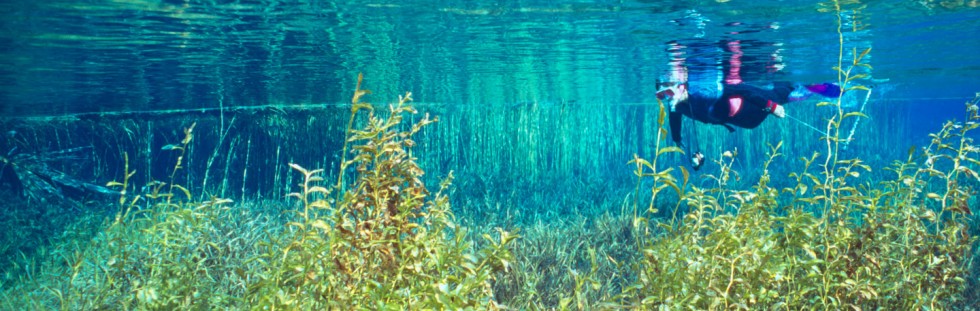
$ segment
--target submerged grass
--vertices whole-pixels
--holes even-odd
[[[976,99],[967,105],[967,122],[961,123],[948,122],[928,146],[885,169],[895,173],[893,178],[874,184],[860,181],[857,169],[871,170],[857,159],[837,159],[827,163],[823,172],[810,172],[819,155],[803,160],[805,169],[793,175],[799,181],[795,187],[777,189],[769,186],[770,175],[764,174],[750,190],[725,189],[723,177],[713,189],[695,187],[681,191],[682,200],[692,211],[678,220],[652,223],[667,229],[665,237],[644,236],[643,259],[638,262],[639,280],[622,293],[623,303],[638,308],[742,309],[746,308],[889,309],[947,309],[960,303],[972,267],[975,238],[968,229],[973,222],[971,206],[976,206],[975,188],[980,180],[976,172],[978,150],[968,134],[980,126]],[[660,178],[661,182],[652,191],[656,195],[676,180],[668,171],[658,171],[646,161],[638,159],[649,170],[640,172],[646,178]],[[779,157],[779,145],[773,147],[763,171]],[[731,167],[722,162],[722,176]],[[641,217],[641,229],[647,228],[647,220]]]
[[[837,109],[826,121],[826,151],[801,158],[800,170],[788,175],[795,183],[781,189],[771,186],[770,166],[780,161],[782,143],[770,147],[769,158],[763,163],[759,180],[750,187],[732,187],[734,153],[726,152],[718,163],[721,171],[708,177],[714,184],[707,187],[687,186],[690,176],[681,169],[681,176],[656,164],[662,154],[682,152],[674,147],[659,147],[651,160],[634,158],[638,179],[653,179],[652,198],[671,188],[691,212],[670,221],[650,220],[646,216],[656,212],[653,205],[636,217],[637,230],[641,235],[643,259],[637,263],[638,280],[620,295],[622,305],[644,309],[662,308],[725,309],[781,308],[790,309],[948,309],[960,303],[972,266],[975,237],[968,230],[973,221],[971,206],[977,206],[978,150],[970,134],[980,126],[976,99],[966,104],[966,119],[964,123],[948,122],[932,138],[931,144],[919,150],[911,149],[907,158],[883,169],[894,175],[872,182],[867,177],[873,168],[858,158],[847,158],[841,151],[846,139],[840,125],[846,119],[865,117],[859,112],[844,113],[840,101],[817,103]],[[855,68],[870,67],[861,61],[869,50],[854,54],[850,67],[838,66],[841,87],[845,92],[863,89],[850,83],[865,76],[853,73]],[[665,237],[646,233],[653,225],[667,230]]]
[[[239,202],[192,193],[180,184],[186,154],[194,141],[194,123],[186,128],[180,142],[166,145],[176,161],[166,181],[154,181],[142,188],[130,182],[135,173],[126,154],[122,177],[109,184],[120,190],[115,217],[88,215],[66,227],[66,232],[30,257],[21,243],[1,250],[16,267],[5,270],[0,290],[1,309],[305,309],[711,309],[951,309],[976,301],[962,290],[977,283],[974,215],[980,151],[970,136],[980,125],[976,98],[967,104],[965,122],[947,122],[926,146],[880,170],[841,151],[851,141],[841,123],[863,117],[862,113],[845,113],[839,101],[817,104],[836,111],[826,119],[825,151],[795,160],[783,160],[781,142],[771,146],[756,181],[739,179],[734,152],[723,153],[717,162],[718,171],[699,180],[681,167],[668,167],[660,157],[677,156],[682,150],[666,146],[665,110],[661,102],[651,157],[634,156],[630,164],[636,177],[635,187],[621,187],[592,180],[549,180],[550,187],[502,190],[521,186],[465,175],[462,187],[483,190],[450,206],[451,187],[452,173],[432,192],[423,181],[424,171],[412,152],[417,135],[437,119],[417,116],[408,93],[382,112],[363,100],[358,77],[337,176],[324,176],[324,171],[290,163],[294,178],[275,175],[276,180],[298,180],[288,201]],[[868,67],[857,50],[849,67],[837,66],[845,92],[862,89],[849,83],[863,77],[851,69]],[[554,145],[565,146],[569,135],[560,136]],[[526,165],[548,161],[542,153]],[[3,241],[22,238],[7,234]],[[556,166],[576,166],[571,160]]]
[[[426,117],[407,127],[401,124],[405,115],[414,114],[409,93],[399,99],[385,115],[375,113],[373,106],[359,100],[367,91],[357,89],[352,103],[351,120],[367,110],[365,127],[347,129],[352,159],[343,161],[336,185],[324,186],[321,170],[308,170],[295,163],[290,166],[302,176],[299,191],[288,195],[300,202],[281,214],[282,204],[233,205],[231,200],[219,198],[198,199],[178,183],[184,157],[193,139],[194,124],[184,129],[184,139],[165,148],[178,154],[168,181],[153,181],[145,194],[135,194],[130,179],[134,174],[127,158],[124,178],[108,185],[120,188],[119,210],[115,217],[107,220],[95,237],[57,245],[57,250],[41,260],[44,266],[3,287],[3,309],[242,309],[336,309],[359,308],[382,309],[495,309],[491,281],[494,272],[509,270],[513,261],[508,246],[517,236],[502,230],[481,235],[485,246],[475,249],[465,228],[456,226],[445,192],[452,179],[451,174],[434,194],[421,182],[422,171],[411,154],[414,134],[436,120]],[[350,175],[352,181],[344,182],[343,175]]]
[[[722,155],[718,171],[697,184],[683,168],[666,168],[655,159],[680,150],[659,146],[651,160],[636,157],[633,162],[638,184],[625,199],[593,194],[611,190],[569,183],[563,200],[554,201],[556,214],[519,214],[522,204],[545,204],[546,200],[520,191],[458,203],[459,221],[449,206],[449,178],[433,193],[421,182],[422,171],[410,153],[415,133],[436,120],[423,117],[416,124],[404,125],[402,116],[414,114],[407,94],[382,114],[355,97],[352,114],[363,114],[365,127],[348,129],[351,157],[345,161],[336,182],[327,182],[320,171],[291,166],[301,176],[290,201],[234,202],[216,197],[202,199],[178,184],[183,152],[193,144],[193,124],[184,131],[184,139],[167,149],[178,154],[169,181],[154,181],[143,194],[133,194],[133,169],[111,185],[121,189],[116,217],[85,216],[65,234],[104,220],[95,233],[61,237],[35,257],[22,259],[25,272],[4,280],[0,309],[230,309],[253,308],[284,309],[644,309],[817,308],[948,309],[967,303],[963,288],[976,282],[972,206],[976,206],[978,151],[969,134],[978,127],[977,100],[967,104],[967,122],[946,124],[929,145],[885,169],[891,177],[870,179],[869,167],[858,159],[834,158],[821,153],[800,160],[789,184],[774,188],[769,168],[782,162],[780,145],[773,146],[757,182],[735,181],[734,153]],[[495,185],[474,184],[473,188],[500,189]],[[832,128],[844,113],[828,120]],[[828,137],[831,153],[836,139]]]

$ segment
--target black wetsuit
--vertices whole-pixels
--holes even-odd
[[[771,112],[774,105],[787,103],[790,95],[794,88],[792,84],[787,82],[776,82],[771,90],[745,84],[723,85],[721,96],[717,98],[702,95],[695,92],[690,92],[687,99],[678,103],[670,114],[670,127],[672,138],[676,143],[680,144],[681,138],[682,115],[704,123],[723,125],[731,131],[735,131],[733,126],[751,129],[760,125]],[[741,106],[735,114],[730,113],[732,108],[731,101],[736,98],[741,98]]]

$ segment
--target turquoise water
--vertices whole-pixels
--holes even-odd
[[[26,206],[37,207],[23,172],[5,169],[12,163],[49,167],[85,184],[104,185],[123,176],[126,157],[137,170],[131,184],[144,185],[170,178],[177,156],[172,152],[189,126],[196,124],[193,146],[181,160],[183,170],[176,180],[202,199],[212,195],[240,200],[279,200],[294,190],[298,179],[287,163],[325,169],[328,177],[337,175],[351,98],[360,72],[377,108],[410,91],[419,110],[441,120],[419,134],[416,154],[430,184],[454,171],[458,182],[451,198],[461,223],[478,227],[485,222],[510,228],[555,223],[584,216],[590,224],[601,214],[620,213],[631,199],[637,182],[628,164],[634,154],[649,158],[669,142],[657,135],[657,84],[689,71],[762,87],[781,81],[805,83],[838,82],[838,56],[846,68],[854,55],[868,48],[866,78],[853,82],[872,90],[847,92],[841,102],[844,112],[862,112],[870,118],[842,123],[843,135],[856,138],[840,154],[863,159],[875,167],[864,187],[891,174],[879,169],[895,160],[904,160],[910,147],[922,147],[947,119],[963,120],[963,104],[980,92],[980,4],[975,1],[846,1],[839,13],[831,2],[795,1],[367,1],[29,1],[13,0],[0,3],[0,124],[4,169],[0,171],[0,195],[30,199]],[[710,185],[725,151],[737,151],[732,168],[740,172],[739,184],[747,188],[761,175],[769,144],[783,143],[783,162],[770,167],[773,187],[792,187],[798,159],[828,150],[823,135],[834,112],[814,99],[786,105],[790,119],[769,118],[758,129],[729,132],[722,127],[684,121],[685,152],[703,151],[710,161],[700,172],[690,171],[694,185]],[[61,223],[36,224],[31,220],[27,238],[39,241],[1,249],[13,268],[4,269],[6,285],[24,266],[21,260],[60,233]],[[105,200],[71,185],[60,185],[73,203]],[[59,213],[73,217],[83,213],[73,205],[37,211],[37,220]],[[660,165],[691,168],[686,156],[666,155]],[[115,204],[104,204],[94,214],[115,215]],[[46,171],[37,174],[44,183],[60,183]],[[676,210],[664,207],[652,217],[667,217]],[[147,194],[149,187],[135,187],[132,191]],[[71,155],[49,155],[70,148]],[[976,271],[968,284],[977,284]]]
[[[835,80],[832,70],[838,49],[835,13],[821,12],[827,6],[811,1],[742,2],[738,1],[606,1],[596,2],[510,1],[498,4],[464,1],[375,2],[233,1],[214,3],[187,1],[5,1],[0,7],[5,17],[0,25],[1,98],[3,115],[54,115],[66,113],[197,108],[247,105],[344,102],[357,72],[364,72],[383,98],[410,89],[418,101],[448,103],[455,105],[527,101],[590,100],[590,96],[618,102],[649,102],[649,81],[667,70],[667,43],[675,40],[742,41],[747,70],[765,65],[777,50],[783,67],[775,77],[793,81]],[[899,106],[944,104],[955,108],[974,93],[980,62],[972,51],[977,50],[978,11],[972,2],[869,1],[862,11],[844,14],[847,46],[873,48],[874,78],[887,79],[897,90],[882,99]],[[684,19],[693,13],[703,17],[704,26]],[[749,76],[760,80],[774,77]]]

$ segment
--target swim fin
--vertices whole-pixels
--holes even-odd
[[[823,83],[817,84],[807,85],[806,88],[811,92],[816,93],[829,98],[836,98],[840,96],[842,91],[840,87],[833,83]]]

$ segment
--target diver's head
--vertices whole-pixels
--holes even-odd
[[[666,82],[667,83],[660,83],[656,95],[659,100],[667,102],[672,112],[674,111],[677,104],[687,99],[688,95],[686,84]]]

